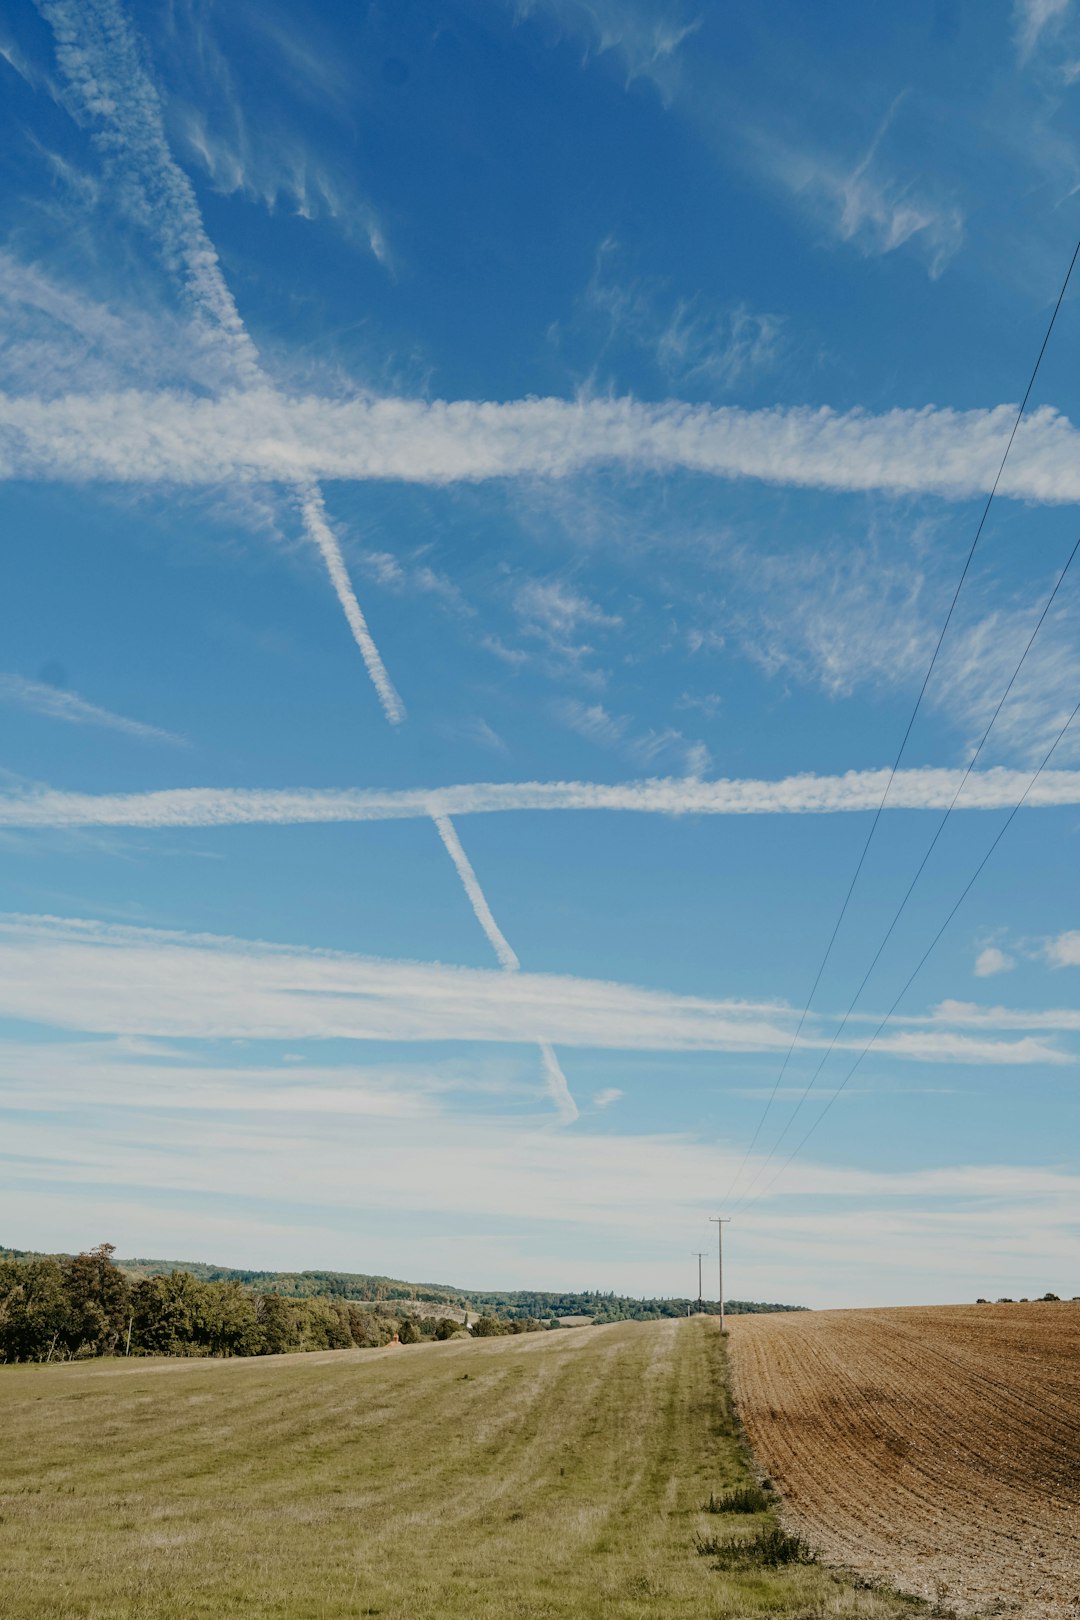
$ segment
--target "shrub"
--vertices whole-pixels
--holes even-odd
[[[752,1514],[767,1511],[771,1504],[769,1496],[761,1489],[755,1485],[743,1485],[728,1491],[719,1496],[712,1493],[703,1510],[715,1514],[727,1513]]]
[[[492,1315],[482,1315],[473,1325],[473,1332],[475,1336],[483,1337],[490,1336],[498,1336],[512,1331],[507,1324]]]

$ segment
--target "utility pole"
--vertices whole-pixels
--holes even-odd
[[[692,1251],[696,1256],[698,1260],[698,1299],[699,1313],[702,1307],[703,1299],[702,1270],[702,1262],[704,1255],[704,1251]]]
[[[718,1279],[719,1291],[720,1325],[721,1334],[725,1331],[724,1292],[723,1271],[722,1226],[730,1223],[731,1218],[709,1217],[710,1222],[717,1224],[718,1232]]]

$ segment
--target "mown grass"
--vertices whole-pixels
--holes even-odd
[[[701,1506],[710,1496],[751,1486],[726,1390],[723,1342],[710,1320],[690,1319],[397,1349],[210,1363],[131,1362],[0,1369],[0,1614],[11,1620],[331,1620],[378,1615],[390,1620],[733,1620],[737,1617],[855,1617],[883,1620],[912,1612],[903,1601],[850,1586],[817,1564],[769,1567],[750,1545],[776,1528],[771,1514],[733,1516],[730,1529]],[[694,1552],[707,1530],[719,1549],[708,1559]]]

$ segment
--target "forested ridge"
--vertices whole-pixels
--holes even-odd
[[[413,1285],[386,1278],[317,1271],[296,1274],[232,1270],[195,1263],[115,1259],[113,1245],[103,1244],[76,1255],[47,1255],[0,1249],[0,1361],[11,1362],[67,1360],[96,1355],[165,1355],[242,1356],[383,1345],[395,1338],[406,1345],[427,1338],[448,1338],[467,1330],[479,1335],[526,1332],[559,1325],[559,1316],[585,1317],[600,1322],[684,1314],[687,1301],[635,1301],[608,1294],[481,1293],[468,1296],[447,1287]],[[743,1306],[733,1301],[728,1309],[777,1309],[783,1307]]]
[[[689,1297],[627,1297],[608,1291],[465,1290],[447,1284],[413,1283],[380,1275],[320,1270],[293,1272],[248,1270],[215,1266],[204,1263],[135,1258],[118,1260],[122,1269],[141,1275],[156,1275],[183,1269],[206,1281],[231,1281],[291,1298],[332,1297],[370,1302],[434,1304],[510,1318],[531,1317],[545,1321],[564,1316],[586,1316],[602,1321],[645,1319],[684,1316],[689,1308],[697,1311],[699,1302]],[[724,1309],[733,1315],[804,1308],[785,1304],[727,1299]],[[718,1314],[719,1305],[706,1299],[699,1308],[707,1314]]]

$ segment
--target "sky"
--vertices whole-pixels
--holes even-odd
[[[424,0],[405,7],[306,0],[0,0],[0,533],[0,1241],[26,1250],[88,1248],[247,1266],[340,1268],[456,1284],[690,1295],[724,1214],[726,1295],[841,1307],[1080,1292],[1080,718],[1080,567],[1066,568],[1080,529],[1080,270],[1063,297],[1019,428],[1005,453],[1080,232],[1080,9],[1070,0],[732,8],[663,0]]]

